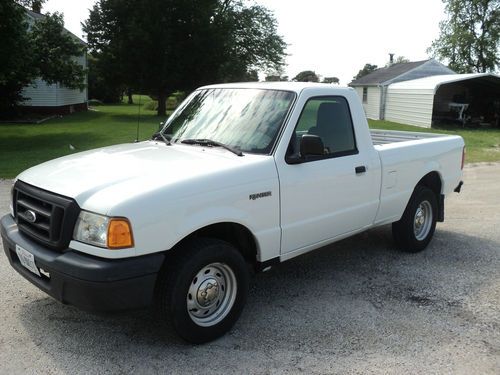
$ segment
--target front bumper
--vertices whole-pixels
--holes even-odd
[[[85,310],[102,311],[121,310],[139,308],[149,306],[153,301],[155,282],[165,257],[164,253],[158,253],[137,257],[121,259],[105,259],[77,252],[71,249],[67,249],[61,252],[49,249],[31,240],[24,235],[20,233],[12,216],[6,215],[1,219],[0,226],[4,250],[12,267],[21,275],[40,289],[62,303],[73,305]],[[41,278],[21,265],[16,252],[16,244],[33,254],[37,267],[43,269],[50,277],[42,273]]]

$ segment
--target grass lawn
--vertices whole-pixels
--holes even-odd
[[[81,112],[50,120],[41,124],[0,124],[0,178],[12,178],[25,169],[32,166],[54,158],[89,149],[121,143],[133,142],[136,138],[139,105],[118,104],[116,105],[99,105],[86,112]],[[152,100],[147,96],[141,96],[141,108],[139,140],[148,139],[158,128],[160,121],[165,119],[156,116],[155,111],[142,109],[145,102]],[[134,95],[134,102],[138,103],[139,97]],[[70,149],[70,144],[74,146],[75,150]]]
[[[34,125],[18,124],[0,124],[0,178],[12,178],[25,169],[32,166],[54,158],[85,150],[114,144],[131,142],[135,141],[139,106],[139,96],[134,96],[135,104],[100,105],[87,112],[78,113],[50,120],[41,124]],[[467,149],[467,162],[494,161],[500,161],[500,129],[463,129],[459,127],[428,129],[382,121],[370,121],[370,127],[382,129],[433,132],[449,134],[458,134],[464,137]],[[165,119],[156,116],[154,111],[144,109],[142,105],[151,100],[148,96],[141,96],[141,110],[139,140],[148,139],[158,128],[159,122]],[[70,150],[70,144],[74,146],[76,150]]]

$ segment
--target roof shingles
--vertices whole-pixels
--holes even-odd
[[[397,63],[390,66],[378,69],[369,74],[351,82],[349,85],[351,86],[370,85],[378,85],[393,79],[407,72],[420,66],[429,61],[430,60],[425,60],[421,61],[404,63]]]

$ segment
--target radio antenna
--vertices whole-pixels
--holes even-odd
[[[140,123],[141,105],[142,94],[140,91],[139,96],[138,109],[137,120],[136,137],[135,141],[136,143],[139,142],[139,131]]]

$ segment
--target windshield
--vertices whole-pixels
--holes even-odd
[[[163,131],[174,142],[179,142],[198,139],[215,141],[245,152],[265,154],[270,153],[274,142],[295,95],[291,92],[274,90],[252,89],[233,89],[217,88],[196,91],[187,103],[172,117],[168,121]]]

